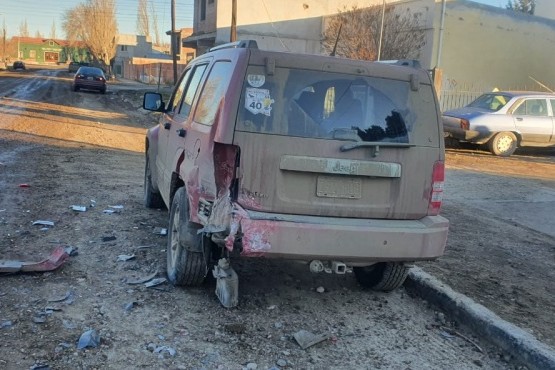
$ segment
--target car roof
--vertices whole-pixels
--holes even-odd
[[[485,94],[507,95],[511,97],[519,97],[534,96],[555,97],[555,93],[544,92],[532,91],[497,91],[493,92],[489,92]]]
[[[99,73],[103,74],[103,72],[100,68],[87,66],[81,66],[78,71],[80,71],[83,73]]]

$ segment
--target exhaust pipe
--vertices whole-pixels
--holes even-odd
[[[345,263],[338,261],[331,261],[331,263],[328,261],[312,260],[309,265],[310,272],[314,273],[318,273],[322,272],[340,274],[344,274],[352,272],[352,268],[348,267]]]

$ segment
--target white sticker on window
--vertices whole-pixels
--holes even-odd
[[[250,86],[257,88],[263,86],[265,82],[265,76],[263,75],[250,75],[250,73],[247,77],[247,80]]]
[[[246,90],[245,108],[250,112],[254,114],[258,114],[260,113],[270,117],[272,107],[271,106],[274,102],[270,95],[270,91],[268,89],[248,88]]]

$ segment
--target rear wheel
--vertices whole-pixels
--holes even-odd
[[[491,153],[498,156],[502,156],[506,157],[513,154],[517,147],[517,139],[515,135],[511,132],[500,132],[495,135],[488,143],[488,147]]]
[[[379,291],[391,291],[396,289],[403,284],[408,274],[409,267],[403,263],[391,262],[382,262],[370,266],[360,267],[354,267],[355,276],[358,282],[363,286]]]
[[[147,151],[147,154],[145,160],[144,186],[144,203],[146,207],[151,208],[161,208],[165,205],[159,191],[155,190],[152,184],[151,175],[149,156]]]
[[[76,92],[79,91],[79,87],[76,85],[74,85],[73,90],[74,91]]]
[[[197,233],[199,226],[189,221],[189,211],[187,198],[183,187],[177,190],[172,201],[170,212],[169,229],[167,248],[167,272],[168,278],[172,284],[182,286],[193,286],[200,285],[204,280],[207,274],[208,268],[206,256],[204,252],[193,252],[187,249],[191,247],[196,250],[202,250],[203,246],[202,241],[202,235]]]

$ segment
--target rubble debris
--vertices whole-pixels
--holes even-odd
[[[158,273],[158,271],[156,271],[150,275],[144,277],[138,278],[126,278],[125,277],[124,282],[131,285],[136,285],[145,283],[153,279]]]
[[[32,225],[52,226],[54,226],[54,222],[45,220],[37,220],[32,223]]]
[[[160,347],[156,347],[154,350],[155,353],[161,353],[165,352],[169,353],[171,357],[175,356],[176,352],[176,350],[171,347],[167,346],[158,346]]]
[[[116,212],[116,211],[110,209],[107,209],[103,210],[103,213],[108,214],[112,214]]]
[[[72,301],[69,304],[73,303],[74,298],[73,296],[73,292],[70,290],[66,292],[64,296],[52,298],[51,298],[46,301],[51,303],[54,302],[64,302]]]
[[[134,307],[138,305],[138,302],[136,301],[131,301],[133,302],[126,303],[123,307],[125,311],[131,311]]]
[[[49,365],[47,364],[38,363],[33,365],[28,369],[31,370],[49,370],[51,369]]]
[[[116,240],[118,238],[115,236],[106,236],[101,238],[102,242],[107,242]]]
[[[70,246],[66,246],[65,249],[66,253],[71,257],[77,256],[78,254],[78,248],[76,247]]]
[[[92,199],[90,201],[90,207],[93,208],[96,206],[96,201]]]
[[[48,258],[38,262],[32,261],[6,260],[0,260],[0,272],[38,272],[53,271],[62,265],[69,257],[69,256],[64,247],[58,246],[53,250]]]
[[[304,330],[300,330],[293,335],[295,339],[302,349],[306,349],[325,340],[329,339],[329,335],[325,334],[314,334],[308,331]]]
[[[46,322],[46,317],[44,315],[41,315],[33,317],[32,321],[37,324],[41,324]]]
[[[20,188],[29,188],[30,186],[30,185],[26,183],[22,183],[18,185]]]
[[[316,288],[316,291],[319,293],[323,293],[325,292],[325,288],[321,286],[320,286]]]
[[[121,210],[125,207],[122,205],[110,205],[107,207],[117,210]]]
[[[92,329],[83,333],[80,337],[78,342],[77,349],[83,349],[89,347],[97,347],[100,343],[100,337],[96,330]]]
[[[167,235],[167,229],[165,228],[155,228],[154,233],[155,234],[161,235],[163,236]]]
[[[131,254],[133,255],[118,255],[117,260],[115,261],[120,262],[125,262],[135,258],[136,257],[135,254]]]
[[[1,322],[0,323],[0,329],[7,328],[11,328],[13,324],[14,323],[10,320],[5,320]]]
[[[74,205],[70,206],[70,208],[74,211],[82,212],[86,212],[87,209],[86,206]]]
[[[168,280],[165,278],[155,278],[157,279],[152,279],[152,280],[145,283],[145,287],[149,288],[150,287],[154,287],[162,284],[166,282]]]

